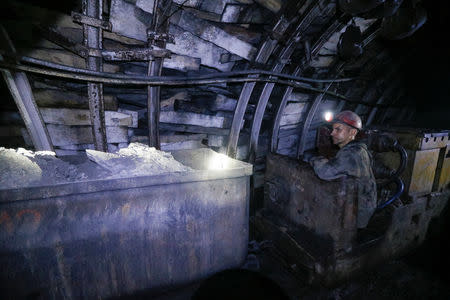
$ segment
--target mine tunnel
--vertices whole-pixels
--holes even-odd
[[[449,271],[450,122],[450,50],[448,45],[450,8],[446,0],[97,0],[56,1],[7,0],[1,2],[0,53],[1,84],[0,141],[0,299],[450,299]]]

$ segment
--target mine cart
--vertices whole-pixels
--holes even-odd
[[[101,299],[135,294],[141,292],[151,293],[199,280],[224,269],[241,266],[247,254],[248,225],[249,176],[252,172],[251,165],[220,155],[209,149],[173,151],[172,156],[184,166],[184,170],[156,175],[134,176],[113,176],[109,178],[90,177],[86,179],[57,184],[24,186],[19,188],[0,188],[0,238],[1,290],[6,299],[27,299],[33,296],[45,299]],[[88,162],[78,157],[71,165],[85,166]],[[211,169],[208,163],[216,161],[222,164]],[[128,174],[133,174],[129,165]]]
[[[436,140],[432,134],[408,130],[406,134],[397,131],[392,134],[403,142],[408,148],[402,152],[409,154],[403,165],[404,170],[399,177],[399,182],[389,196],[384,188],[378,190],[378,208],[366,228],[358,229],[356,225],[358,202],[354,179],[349,177],[331,181],[320,180],[307,163],[277,154],[268,154],[265,182],[264,208],[257,213],[254,219],[255,229],[261,238],[273,241],[276,247],[293,271],[305,276],[310,283],[320,283],[332,286],[360,272],[387,260],[398,256],[419,245],[424,241],[431,219],[439,217],[449,198],[448,179],[448,150],[449,138],[448,134],[435,134]],[[381,160],[398,166],[400,154],[392,152],[381,153]],[[404,191],[400,197],[391,194],[398,192],[398,186]],[[403,135],[409,136],[410,145],[404,140]]]

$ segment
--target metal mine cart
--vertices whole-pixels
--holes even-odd
[[[45,299],[101,299],[133,294],[142,291],[147,292],[188,283],[208,276],[222,270],[240,266],[246,258],[248,239],[248,221],[249,177],[253,171],[251,165],[220,155],[208,149],[173,151],[174,159],[193,169],[183,172],[175,172],[152,176],[126,177],[114,179],[96,179],[43,186],[28,186],[12,189],[0,189],[0,254],[1,275],[0,284],[3,298],[19,299],[33,296]],[[208,163],[216,157],[221,165],[209,170]]]
[[[276,154],[268,154],[265,178],[265,189],[264,208],[259,211],[254,218],[255,230],[262,238],[272,240],[281,255],[296,273],[305,274],[310,283],[319,283],[332,286],[346,279],[362,270],[399,255],[419,245],[424,241],[431,219],[439,217],[449,198],[449,134],[432,134],[409,130],[407,134],[393,131],[388,135],[400,153],[390,152],[380,152],[380,160],[403,169],[401,176],[397,171],[397,184],[391,184],[394,192],[387,192],[386,186],[379,188],[379,207],[366,228],[357,231],[356,218],[358,200],[352,177],[333,181],[320,180],[309,165],[296,159]],[[373,149],[379,147],[379,139],[371,138],[377,135],[373,131],[367,138]],[[407,148],[403,149],[392,137],[396,137]],[[404,188],[405,192],[397,199]],[[410,142],[406,144],[405,135]]]

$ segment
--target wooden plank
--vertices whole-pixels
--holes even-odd
[[[298,114],[293,114],[283,115],[281,118],[280,122],[280,126],[291,125],[299,123],[302,119],[303,113],[296,113]]]
[[[183,5],[183,7],[191,7],[195,8],[199,7],[204,0],[174,0],[172,1],[180,5]]]
[[[76,150],[69,149],[65,149],[65,146],[61,146],[55,149],[55,152],[57,156],[62,156],[75,155],[86,154],[85,150],[88,149],[94,150],[94,145],[92,144],[83,144],[83,146],[89,145],[88,146],[90,147],[83,149]],[[118,144],[107,144],[107,148],[108,152],[115,152],[119,150],[120,148],[116,145]],[[75,145],[73,146],[77,146],[79,145]]]
[[[200,142],[202,141],[194,140],[185,140],[187,141],[183,141],[172,143],[161,143],[161,150],[166,151],[182,150],[193,149],[205,148],[207,147]]]
[[[194,58],[201,59],[201,64],[223,71],[230,71],[234,63],[219,64],[221,54],[227,51],[188,32],[174,25],[170,25],[169,31],[175,38],[175,44],[168,44],[167,49],[178,55],[188,56]],[[148,25],[141,22],[138,18],[134,17],[136,8],[133,4],[120,0],[112,0],[110,13],[111,11],[110,21],[113,26],[113,31],[121,35],[146,42],[147,40],[146,32]],[[191,45],[197,45],[194,47]]]
[[[228,2],[233,2],[229,0],[216,0],[214,1],[202,1],[201,6],[200,4],[199,9],[213,13],[220,15],[221,15],[223,11],[225,6]]]
[[[207,147],[202,144],[202,140],[206,138],[207,134],[198,134],[182,135],[179,134],[175,135],[160,135],[161,146],[161,150],[166,151],[178,150],[187,149],[195,149]],[[136,142],[148,144],[148,136],[134,136],[130,138],[130,142]]]
[[[201,59],[201,64],[223,71],[230,71],[234,64],[233,62],[225,63],[220,63],[220,58],[223,53],[228,53],[225,49],[221,48],[210,42],[206,41],[187,31],[175,25],[171,25],[168,32],[174,36],[175,44],[168,44],[167,49],[179,55],[186,55],[192,57]],[[195,44],[195,48],[191,46]]]
[[[27,25],[34,23],[48,26],[48,20],[52,20],[52,26],[57,27],[63,31],[69,29],[74,29],[81,30],[81,25],[74,23],[70,15],[40,7],[31,5],[30,3],[20,3],[20,1],[8,1],[9,6],[16,17],[18,26],[20,26],[20,22],[25,21]],[[113,32],[105,31],[103,33],[105,38],[125,44],[134,45],[143,45],[142,41],[135,39],[119,35]],[[83,40],[79,40],[80,43]]]
[[[200,114],[185,112],[165,111],[161,111],[160,116],[160,122],[163,123],[182,124],[189,125],[193,125],[206,127],[223,128],[229,128],[231,120],[227,118]]]
[[[118,112],[127,115],[131,117],[131,124],[127,127],[138,128],[139,114],[139,112],[134,110],[131,110],[120,108],[119,107]],[[127,126],[125,125],[118,125],[121,126]],[[114,112],[110,112],[109,114],[110,114]],[[108,117],[107,115],[106,117]]]
[[[253,0],[257,3],[271,11],[275,13],[276,13],[281,9],[283,0]]]
[[[177,93],[171,97],[163,100],[161,101],[160,106],[161,111],[174,110],[174,106],[175,102],[180,100],[185,101],[191,100],[190,99],[190,97],[188,93],[186,92],[180,92],[178,93]]]
[[[222,147],[226,145],[227,140],[227,136],[219,135],[215,135],[212,134],[208,135],[208,146],[213,147]]]
[[[214,134],[217,135],[226,135],[229,133],[229,129],[217,128],[211,127],[207,127],[191,125],[179,124],[175,124],[161,123],[160,125],[160,129],[165,130],[177,132],[196,133]]]
[[[176,100],[174,104],[174,110],[180,112],[191,112],[201,114],[209,115],[213,115],[215,114],[206,107],[200,103],[193,103],[186,101]]]
[[[87,149],[95,150],[94,144],[70,144],[68,145],[64,145],[58,146],[59,149],[68,150],[79,151],[83,151]]]
[[[27,75],[23,72],[19,72],[4,70],[3,69],[2,74],[21,115],[27,129],[30,134],[33,144],[36,150],[46,150],[53,151],[53,146],[50,140],[49,135],[36,104]],[[1,39],[10,52],[15,53],[14,47],[7,33],[3,27],[0,27],[1,33]],[[0,54],[0,59],[4,59],[1,56]]]
[[[68,145],[62,145],[57,147],[61,150],[82,151],[79,153],[83,153],[86,149],[94,150],[95,149],[94,144],[72,144]],[[107,144],[108,149],[108,153],[109,152],[117,151],[120,148],[127,147],[129,143],[117,143],[113,144],[109,143],[111,144]],[[123,145],[122,146],[122,147],[119,146]]]
[[[185,72],[190,71],[198,71],[200,68],[201,59],[183,55],[172,54],[170,58],[168,58],[164,59],[163,66],[164,68],[177,70]]]
[[[185,72],[188,71],[195,71],[199,70],[200,64],[200,58],[195,58],[183,55],[180,55],[172,53],[171,57],[164,59],[163,66],[164,68],[177,70]],[[118,34],[114,33],[113,39],[108,39],[104,41],[104,48],[107,50],[132,50],[136,48],[136,43],[139,43],[140,48],[145,48],[146,46],[143,41],[133,39],[133,42],[127,41],[132,39],[130,39],[122,36]],[[62,28],[60,30],[63,35],[71,37],[80,42],[82,41],[82,30],[79,28]],[[35,48],[51,48],[43,45]],[[108,36],[107,32],[104,32],[105,38],[109,37]],[[154,49],[161,50],[161,48],[155,46]]]
[[[50,108],[41,108],[40,111],[42,115],[44,122],[49,124],[72,125],[90,125],[90,114],[89,110],[82,109]],[[110,111],[105,111],[105,120],[106,126],[120,126],[133,127],[137,128],[137,111],[135,116],[134,125],[133,122],[133,117],[131,113],[127,114],[122,112]]]
[[[224,31],[237,38],[241,40],[243,40],[253,45],[255,45],[259,43],[261,39],[262,33],[254,30],[255,29],[250,29],[246,26],[235,24],[223,23],[219,25]]]
[[[205,134],[174,134],[172,135],[161,135],[160,137],[161,143],[176,143],[188,140],[195,141],[201,141],[207,137],[207,135]],[[148,143],[148,137],[146,136],[132,136],[134,137],[130,137],[130,142]]]
[[[248,60],[252,60],[256,54],[257,49],[250,44],[242,40],[241,40],[225,31],[208,21],[196,18],[195,16],[185,11],[181,11],[171,18],[171,22],[199,37],[216,45],[228,51],[229,52],[244,58]]]
[[[294,114],[298,114],[304,112],[306,103],[298,102],[296,103],[288,103],[285,107],[284,112],[283,110],[283,115]]]
[[[238,22],[240,14],[244,8],[242,5],[238,4],[227,4],[225,7],[221,17],[221,22],[226,23],[234,23]]]
[[[134,4],[121,0],[111,0],[110,13],[110,21],[112,25],[112,31],[120,34],[124,36],[136,39],[142,41],[147,42],[147,38],[146,34],[147,28],[150,24],[145,24],[138,20],[135,15],[136,6]]]
[[[88,100],[87,96],[77,93],[69,91],[64,91],[57,89],[39,89],[34,91],[34,95],[36,102],[39,107],[52,107],[75,108],[89,108]],[[104,95],[105,109],[114,111],[118,109],[118,101],[116,97],[111,95]]]
[[[314,57],[310,63],[310,66],[314,68],[327,68],[331,66],[336,59],[336,55],[319,55],[315,57]]]
[[[293,148],[297,149],[296,148],[299,138],[299,136],[297,135],[290,135],[290,136],[279,138],[277,151],[281,149]]]
[[[93,138],[92,133],[91,126],[70,126],[62,125],[48,124],[47,126],[52,142],[54,146],[59,146],[75,144],[88,144],[93,143]],[[106,126],[106,137],[108,143],[123,143],[128,142],[128,132],[127,127]]]
[[[211,110],[218,111],[234,111],[236,107],[237,103],[237,99],[233,99],[220,94],[218,94],[215,100],[210,102],[207,104],[209,109]]]
[[[207,12],[202,10],[191,8],[183,8],[183,10],[188,12],[195,16],[196,17],[201,19],[210,21],[215,22],[221,22],[221,15],[216,13],[211,12]]]
[[[288,99],[289,102],[308,102],[311,96],[312,95],[298,92],[292,92]]]

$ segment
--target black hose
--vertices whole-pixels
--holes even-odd
[[[395,194],[388,200],[377,207],[377,210],[380,210],[384,208],[388,205],[392,203],[395,199],[398,199],[403,192],[404,190],[404,184],[402,180],[400,178],[396,177],[395,176],[394,180],[397,185],[397,190]]]
[[[344,96],[343,95],[313,87],[306,84],[288,80],[281,80],[274,77],[265,78],[255,77],[233,78],[205,79],[201,79],[181,77],[181,79],[173,80],[174,79],[168,80],[168,77],[147,77],[149,76],[134,77],[126,75],[120,75],[120,77],[115,78],[105,77],[102,72],[97,72],[93,71],[91,75],[75,73],[70,71],[48,70],[37,67],[5,63],[6,62],[0,62],[0,69],[12,69],[39,74],[76,80],[100,83],[115,85],[135,85],[146,86],[150,85],[155,86],[168,86],[191,85],[213,84],[217,83],[240,82],[272,82],[291,86],[302,89],[326,94],[347,101],[352,101]]]
[[[206,74],[195,76],[191,76],[188,78],[180,76],[148,76],[128,75],[93,71],[80,68],[76,68],[55,63],[30,57],[22,56],[19,61],[53,69],[87,75],[97,76],[107,78],[123,79],[146,80],[174,81],[187,80],[196,80],[207,79],[224,78],[237,76],[260,75],[272,76],[291,80],[312,83],[343,82],[355,80],[355,78],[322,79],[318,79],[296,76],[280,73],[262,70],[248,70],[228,72],[219,72]]]
[[[396,178],[405,170],[408,156],[406,150],[396,141],[393,148],[399,152],[401,156],[400,160],[400,164],[399,166],[392,176],[392,178]]]

